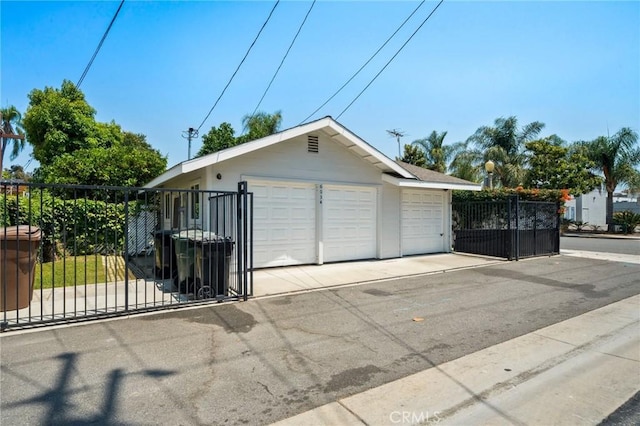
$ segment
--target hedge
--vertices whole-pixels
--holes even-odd
[[[568,190],[562,189],[558,190],[540,189],[524,189],[519,187],[517,188],[505,188],[477,191],[454,190],[452,194],[452,202],[459,202],[497,201],[505,201],[512,197],[517,196],[519,200],[526,201],[535,201],[558,202],[563,206],[566,201],[570,199]]]
[[[0,194],[0,226],[29,225],[40,227],[43,233],[43,261],[53,261],[58,256],[64,254],[74,255],[119,253],[124,245],[125,207],[124,203],[114,203],[84,198],[69,200],[54,197],[47,192],[34,191],[28,196],[20,196]],[[129,209],[135,209],[136,202],[129,202]]]

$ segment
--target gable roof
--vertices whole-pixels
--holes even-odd
[[[151,181],[146,186],[151,188],[160,186],[174,178],[260,149],[310,133],[322,131],[334,141],[341,144],[348,149],[382,171],[382,180],[396,186],[429,189],[450,189],[481,190],[481,185],[399,161],[394,161],[389,158],[329,116],[323,118],[282,131],[269,136],[190,160],[179,163]]]
[[[263,138],[252,141],[210,154],[180,163],[170,169],[147,184],[148,187],[157,187],[178,176],[224,161],[291,139],[313,132],[322,131],[335,141],[341,144],[385,173],[393,173],[407,179],[415,179],[414,175],[370,145],[331,117],[327,116],[321,119],[285,130]]]

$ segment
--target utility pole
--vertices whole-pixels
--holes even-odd
[[[191,127],[186,131],[182,131],[182,137],[187,139],[188,141],[188,160],[192,159],[191,158],[191,143],[192,139],[194,139],[198,137],[198,130]]]
[[[405,136],[405,134],[403,131],[396,129],[392,129],[394,130],[387,130],[387,132],[391,137],[395,137],[397,139],[398,147],[398,160],[402,158],[400,142],[400,138]]]

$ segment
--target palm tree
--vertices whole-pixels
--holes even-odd
[[[450,159],[452,152],[451,147],[444,145],[444,139],[447,135],[447,131],[440,133],[436,131],[432,131],[432,133],[426,138],[416,140],[412,142],[413,145],[417,145],[424,151],[426,163],[425,168],[436,171],[441,173],[445,173],[448,160]]]
[[[13,143],[10,159],[14,160],[25,147],[25,142],[24,131],[22,127],[21,115],[15,106],[10,106],[5,108],[0,108],[0,119],[1,123],[0,134],[2,135],[0,147],[0,171],[3,171],[3,161],[6,150],[9,143],[11,140]]]
[[[605,182],[605,187],[607,192],[606,211],[606,221],[608,225],[608,232],[614,232],[613,213],[613,194],[618,184],[626,183],[634,185],[639,172],[635,168],[640,162],[640,148],[637,147],[638,138],[638,134],[629,128],[622,128],[617,133],[612,136],[601,136],[592,141],[584,143],[588,157],[596,164],[596,169],[600,171],[604,174]]]
[[[454,157],[449,166],[450,173],[452,176],[472,182],[480,182],[483,177],[483,165],[482,163],[483,157],[481,152],[477,150],[471,149],[469,142],[458,142],[451,146],[452,156]]]
[[[526,158],[524,154],[524,147],[525,143],[535,139],[545,125],[539,121],[532,122],[519,129],[516,116],[506,118],[500,117],[494,121],[494,126],[481,126],[467,141],[474,143],[484,151],[484,160],[492,160],[495,164],[495,177],[503,187],[514,187],[523,182],[526,170],[525,168]]]
[[[277,111],[272,114],[261,112],[251,115],[245,115],[243,118],[243,128],[247,129],[247,133],[238,138],[243,142],[262,138],[278,132],[282,121],[282,115],[280,111]]]

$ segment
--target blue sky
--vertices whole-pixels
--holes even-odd
[[[448,131],[446,143],[466,140],[479,126],[492,124],[496,117],[516,115],[521,125],[536,120],[547,123],[542,135],[556,134],[569,141],[592,139],[626,126],[640,132],[640,2],[594,2],[446,1],[367,91],[338,119],[341,123],[388,156],[397,156],[398,144],[385,130],[400,129],[406,133],[403,144],[426,136],[433,130]],[[170,166],[187,159],[187,144],[180,134],[189,127],[198,127],[214,103],[271,10],[275,1],[200,1],[180,2],[127,0],[81,87],[100,122],[114,120],[126,130],[145,134],[150,143],[168,157]],[[267,112],[282,111],[284,128],[296,126],[342,85],[377,49],[419,3],[414,1],[318,1],[259,110]],[[107,1],[41,2],[1,1],[1,67],[0,103],[26,111],[29,91],[47,86],[60,87],[63,79],[77,82],[120,2]],[[311,1],[281,1],[242,68],[201,130],[201,134],[227,120],[240,134],[242,117],[253,111],[310,5]],[[337,116],[371,80],[438,3],[429,0],[352,83],[313,117]],[[14,163],[5,158],[5,167],[29,162],[29,146]],[[195,140],[191,152],[197,152],[202,142]],[[32,171],[37,164],[32,162],[26,170]]]

